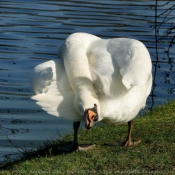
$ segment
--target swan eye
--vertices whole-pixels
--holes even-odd
[[[94,121],[98,121],[98,114],[94,117]]]

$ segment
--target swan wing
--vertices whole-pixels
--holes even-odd
[[[89,62],[91,69],[91,73],[93,78],[95,90],[97,91],[97,94],[102,94],[108,96],[119,96],[126,93],[128,90],[134,86],[141,86],[145,85],[148,81],[151,75],[151,69],[152,69],[150,56],[148,51],[144,45],[144,44],[139,41],[133,39],[121,38],[115,38],[117,39],[104,40],[102,39],[95,42],[89,47],[87,54],[89,57]]]
[[[38,105],[42,107],[42,109],[46,111],[50,114],[59,117],[63,117],[68,120],[73,121],[81,120],[81,118],[79,114],[75,111],[74,106],[74,93],[71,88],[64,68],[63,62],[60,58],[60,60],[54,60],[48,61],[37,66],[36,66],[31,74],[30,78],[30,82],[33,89],[36,94],[36,95],[32,96],[32,99],[36,100]]]
[[[114,39],[109,41],[107,48],[108,51],[111,55],[113,61],[115,66],[119,67],[119,71],[122,77],[122,82],[127,89],[129,89],[134,86],[142,86],[146,84],[150,78],[152,66],[150,57],[149,53],[147,49],[142,42],[132,39],[120,38],[122,39]]]

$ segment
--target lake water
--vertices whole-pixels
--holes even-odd
[[[102,0],[87,0],[89,1],[77,0],[58,1],[52,0],[48,1],[44,0],[40,0],[36,1],[32,0],[28,1],[20,0],[1,0],[0,5],[0,141],[0,161],[2,162],[10,159],[19,154],[18,152],[9,141],[9,138],[17,147],[26,148],[35,148],[43,143],[44,141],[59,138],[58,131],[62,134],[69,132],[72,128],[72,123],[49,115],[45,112],[29,98],[34,94],[29,83],[29,76],[32,69],[38,64],[51,59],[57,59],[57,50],[62,41],[70,34],[76,32],[85,32],[93,34],[103,38],[125,37],[134,38],[142,41],[147,47],[151,55],[153,64],[154,84],[153,90],[148,100],[147,105],[148,108],[154,107],[167,101],[175,98],[175,51],[174,46],[166,53],[169,47],[169,43],[173,35],[171,34],[158,42],[156,54],[155,31],[153,27],[155,23],[155,1],[151,0],[135,0],[131,1],[113,0],[106,1]],[[170,9],[174,6],[175,2],[169,2],[159,0],[157,13],[160,15],[157,21],[160,26],[158,29],[159,38],[165,34],[166,30],[170,27],[174,20],[175,12]],[[164,17],[168,14],[169,19]],[[169,11],[164,11],[169,8]]]

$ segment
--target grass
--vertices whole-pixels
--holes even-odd
[[[147,114],[135,120],[133,132],[133,139],[136,140],[140,138],[142,141],[138,146],[127,148],[120,146],[112,147],[104,146],[104,143],[112,142],[116,140],[125,140],[127,132],[127,124],[112,126],[96,126],[91,129],[88,132],[82,129],[79,133],[79,142],[88,144],[93,143],[97,144],[92,150],[84,151],[78,151],[70,153],[58,153],[55,151],[55,146],[66,143],[72,140],[72,134],[67,135],[62,138],[61,141],[56,141],[51,144],[47,144],[46,148],[40,149],[36,152],[26,152],[23,159],[11,163],[7,166],[1,169],[0,173],[7,174],[36,174],[86,174],[140,174],[175,174],[175,102],[170,102],[162,106],[156,108]]]

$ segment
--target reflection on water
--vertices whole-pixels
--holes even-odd
[[[167,38],[162,39],[158,45],[159,62],[156,64],[155,39],[153,25],[154,27],[154,1],[140,0],[142,1],[116,1],[112,0],[106,1],[89,1],[85,2],[81,0],[55,1],[54,0],[48,1],[42,0],[36,1],[12,0],[4,0],[0,2],[0,17],[1,21],[0,36],[0,124],[0,133],[1,143],[0,147],[1,155],[1,161],[5,160],[3,155],[8,155],[12,156],[16,151],[7,139],[12,140],[15,145],[20,145],[20,147],[34,148],[48,139],[53,139],[58,138],[57,129],[62,133],[65,133],[72,129],[71,123],[59,118],[54,117],[47,114],[38,107],[29,97],[33,94],[28,80],[31,70],[38,64],[51,59],[57,59],[56,53],[58,48],[61,43],[70,33],[77,32],[86,32],[94,34],[104,38],[123,37],[131,37],[142,41],[148,48],[151,54],[153,63],[153,73],[156,73],[154,90],[148,100],[148,107],[162,103],[174,98],[175,90],[175,65],[173,56],[174,52],[171,48],[171,63],[167,57]],[[159,1],[160,5],[158,11],[160,15],[166,8],[171,6],[173,1],[165,6],[166,1]],[[171,24],[171,19],[161,26],[160,35],[162,35]],[[161,17],[159,23],[165,18]],[[175,15],[172,11],[171,16]]]

